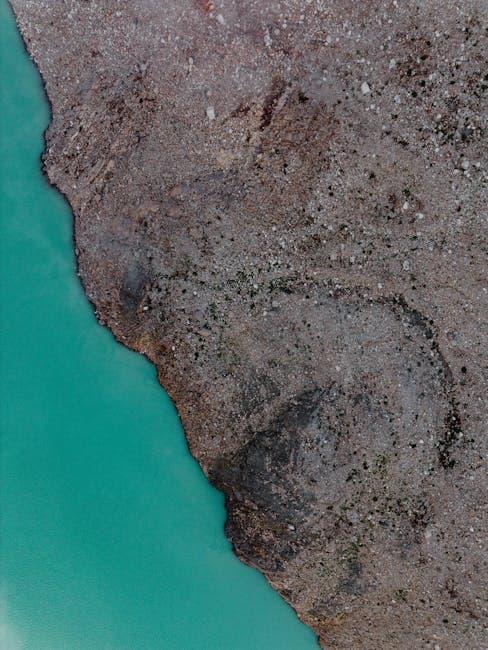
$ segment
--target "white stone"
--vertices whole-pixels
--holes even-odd
[[[208,106],[206,110],[206,114],[209,120],[212,121],[215,119],[215,111],[214,107],[210,105],[211,106]]]
[[[361,93],[365,95],[370,93],[371,91],[371,89],[369,85],[366,81],[363,81],[361,85]]]

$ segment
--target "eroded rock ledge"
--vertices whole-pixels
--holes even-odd
[[[226,532],[241,559],[259,568],[318,634],[323,648],[484,648],[483,636],[482,459],[486,348],[483,336],[485,234],[482,229],[486,152],[483,148],[483,95],[486,91],[486,2],[307,0],[167,2],[12,0],[24,39],[44,78],[53,113],[44,161],[48,179],[66,195],[74,211],[77,260],[83,284],[98,316],[124,344],[144,353],[157,365],[160,381],[177,403],[191,450],[213,483],[226,493],[229,515]]]

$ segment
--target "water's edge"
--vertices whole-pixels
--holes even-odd
[[[77,279],[81,286],[85,298],[90,306],[98,325],[109,331],[116,343],[125,348],[140,355],[155,368],[155,374],[159,385],[169,396],[177,414],[184,434],[187,451],[195,461],[208,483],[215,488],[198,461],[193,455],[187,443],[186,433],[181,421],[176,402],[173,398],[171,387],[165,386],[160,383],[157,367],[144,351],[132,347],[120,338],[117,335],[105,321],[101,320],[96,304],[90,299],[80,271],[80,266],[77,251],[75,231],[75,215],[68,198],[56,183],[51,181],[44,159],[44,155],[48,145],[48,132],[53,120],[53,109],[52,104],[45,81],[36,58],[30,50],[20,26],[20,22],[12,4],[7,0],[8,5],[15,19],[16,25],[25,51],[36,68],[48,107],[49,117],[47,125],[42,134],[43,149],[39,156],[39,160],[43,176],[48,185],[63,197],[64,201],[68,207],[71,217],[71,241]],[[292,609],[299,620],[301,619],[294,607],[289,603],[270,585],[274,591],[286,605]],[[244,564],[248,564],[240,556],[231,542],[232,553]],[[266,580],[267,584],[270,584],[265,575],[260,572]],[[227,502],[225,511],[228,518]]]

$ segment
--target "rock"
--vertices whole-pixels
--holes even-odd
[[[361,93],[365,95],[370,93],[371,91],[371,89],[369,85],[366,81],[363,81],[361,85]]]

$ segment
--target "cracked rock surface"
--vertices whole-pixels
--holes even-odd
[[[147,355],[157,365],[159,379],[177,404],[191,451],[214,484],[226,494],[228,513],[226,532],[240,558],[258,568],[319,636],[323,649],[485,649],[483,587],[486,582],[486,532],[483,528],[486,365],[486,33],[488,10],[484,1],[294,0],[140,1],[11,0],[27,47],[40,68],[53,109],[44,162],[49,180],[66,196],[74,212],[76,253],[83,285],[100,318],[124,344]]]

